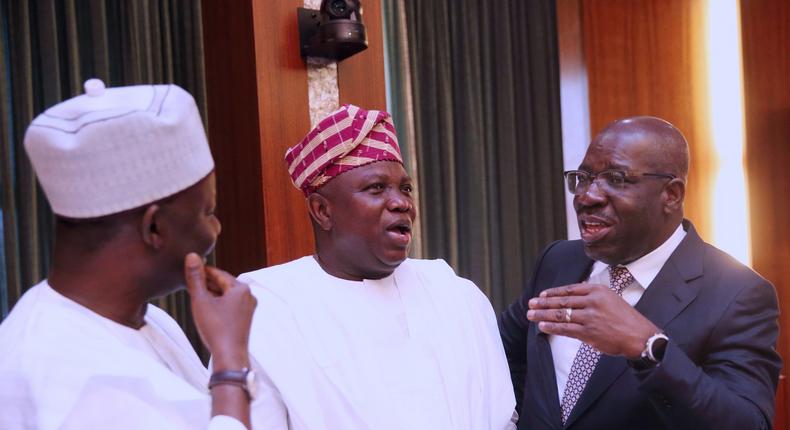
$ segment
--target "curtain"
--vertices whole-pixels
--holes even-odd
[[[2,250],[0,264],[0,317],[4,317],[25,290],[46,277],[53,235],[53,217],[23,148],[23,137],[27,126],[36,115],[55,103],[82,93],[82,83],[90,77],[100,78],[109,86],[157,83],[176,83],[193,94],[205,119],[205,92],[200,1],[182,0],[4,0],[0,7],[0,138],[2,205],[0,209]],[[169,311],[183,327],[195,346],[200,344],[192,322],[186,295],[182,292],[160,300],[156,303]]]
[[[397,134],[402,156],[407,173],[415,180],[418,176],[418,162],[414,128],[412,87],[410,69],[409,46],[406,28],[403,0],[382,1],[382,15],[384,39],[385,74],[385,82],[387,94],[387,110],[392,115]],[[412,242],[410,250],[410,258],[423,258],[422,226],[419,216],[412,225]],[[412,195],[419,202],[420,190],[417,186]]]
[[[422,255],[428,258],[444,258],[463,276],[471,279],[489,296],[496,310],[500,311],[518,296],[539,252],[551,241],[567,237],[562,180],[562,160],[555,0],[441,0],[429,1],[383,0],[389,57],[388,67],[396,123],[413,123],[422,228]],[[408,85],[404,85],[404,73],[408,73]]]

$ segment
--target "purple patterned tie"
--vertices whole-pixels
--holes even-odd
[[[585,387],[588,380],[600,359],[601,353],[590,345],[582,343],[574,359],[563,394],[561,403],[562,423],[565,424],[581,394]],[[623,291],[634,279],[626,267],[620,266],[614,267],[610,266],[610,284],[609,288],[621,296]]]

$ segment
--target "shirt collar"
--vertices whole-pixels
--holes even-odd
[[[686,235],[686,233],[681,223],[667,240],[658,247],[649,253],[630,263],[625,265],[634,278],[643,288],[647,289],[671,255]],[[598,276],[610,266],[602,261],[596,261],[593,266],[590,276],[591,279]],[[608,278],[608,272],[605,276]]]

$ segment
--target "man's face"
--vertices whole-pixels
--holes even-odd
[[[583,194],[574,196],[574,206],[586,254],[591,258],[610,264],[624,264],[633,261],[650,252],[661,244],[668,220],[663,213],[664,200],[663,188],[667,181],[659,178],[635,176],[629,176],[621,189],[613,190],[602,187],[595,180]],[[650,167],[651,141],[644,134],[610,132],[598,136],[591,144],[579,169],[594,174],[610,169],[645,173],[655,171]]]
[[[169,265],[183,284],[183,262],[186,255],[192,251],[204,257],[212,252],[221,229],[221,224],[215,215],[216,201],[216,189],[214,172],[199,182],[178,195],[172,200],[162,204],[162,220],[164,231],[162,231],[166,246],[164,258],[169,260]]]
[[[330,232],[333,250],[344,254],[341,258],[348,267],[342,269],[353,272],[364,278],[377,278],[388,275],[407,258],[412,236],[412,224],[416,216],[416,209],[413,201],[411,180],[400,163],[387,161],[372,163],[341,174],[325,185],[322,194],[328,198],[332,224]]]
[[[204,257],[211,253],[215,245],[221,229],[221,224],[215,214],[216,204],[216,180],[213,172],[205,178],[189,189],[184,193],[177,226],[179,234],[183,241],[184,249],[182,259],[190,252],[195,252]]]

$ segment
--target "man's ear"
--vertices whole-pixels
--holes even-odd
[[[319,226],[322,230],[327,231],[331,229],[332,225],[331,206],[329,200],[324,196],[316,192],[314,192],[307,197],[308,212],[315,224]]]
[[[141,219],[140,231],[144,243],[152,248],[156,250],[160,249],[164,244],[164,240],[161,234],[161,222],[162,214],[161,209],[157,204],[153,204],[147,207]]]
[[[682,211],[684,198],[685,198],[685,182],[679,178],[674,178],[665,185],[664,190],[665,201],[664,207],[666,212],[671,213]]]

